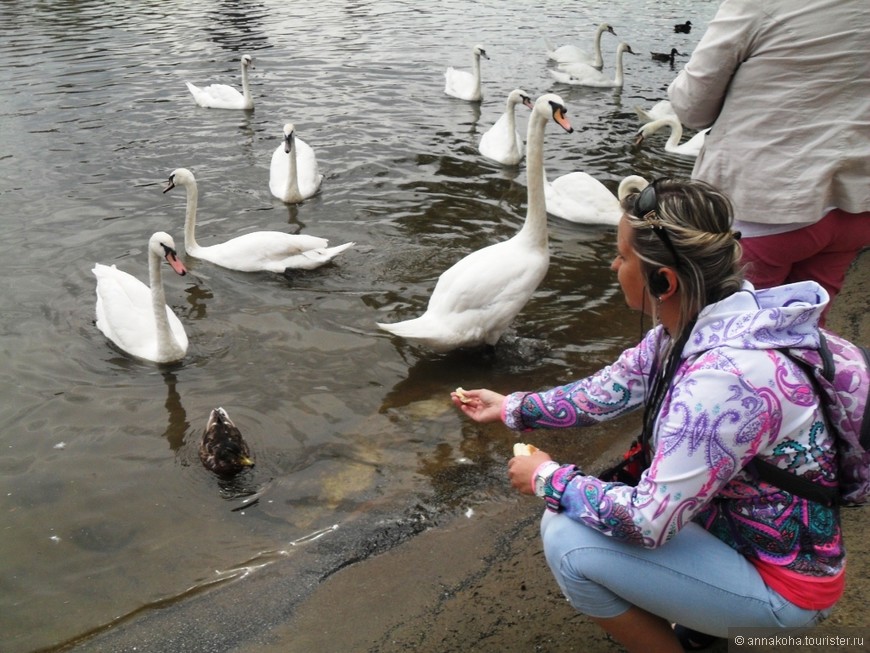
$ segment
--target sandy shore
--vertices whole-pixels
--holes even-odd
[[[589,653],[618,651],[622,648],[608,638],[593,624],[568,606],[547,569],[538,534],[538,523],[542,507],[538,499],[517,496],[516,501],[488,506],[471,517],[427,531],[391,551],[345,568],[325,580],[296,608],[289,620],[260,635],[260,643],[244,651],[295,653],[316,651],[381,652],[416,651],[424,653],[582,650]],[[870,569],[867,509],[848,509],[844,511],[844,525],[849,555],[846,594],[819,632],[833,632],[846,627],[870,627],[866,605],[860,597],[869,587]],[[832,310],[828,327],[862,344],[870,345],[870,316],[867,311],[870,292],[870,251],[865,251],[850,271],[844,290]],[[709,650],[727,651],[725,642]]]

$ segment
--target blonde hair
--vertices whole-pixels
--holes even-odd
[[[654,209],[641,216],[635,215],[635,205],[641,193],[632,193],[621,201],[633,231],[632,246],[641,261],[641,269],[648,279],[664,266],[672,269],[677,276],[681,298],[681,310],[677,333],[670,333],[672,342],[678,340],[684,330],[704,307],[732,294],[741,288],[744,277],[738,233],[732,230],[733,214],[732,205],[726,196],[707,183],[696,180],[680,180],[666,178],[653,181]]]

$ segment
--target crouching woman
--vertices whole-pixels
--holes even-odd
[[[573,464],[558,464],[543,450],[509,461],[509,480],[520,492],[538,495],[547,503],[541,530],[548,565],[569,601],[631,651],[676,651],[708,645],[714,636],[725,637],[729,627],[809,627],[824,619],[843,592],[845,557],[837,508],[801,498],[759,479],[750,462],[756,457],[824,486],[836,486],[836,452],[815,391],[808,377],[779,349],[819,345],[818,321],[828,300],[825,290],[811,281],[759,291],[743,280],[738,235],[732,231],[731,207],[726,197],[702,182],[663,179],[624,199],[613,266],[629,308],[650,313],[657,323],[636,346],[624,351],[612,364],[586,378],[542,392],[518,392],[505,396],[487,389],[470,390],[452,400],[470,418],[480,422],[502,421],[515,430],[587,426],[636,410],[644,410],[644,433],[650,445],[649,463],[636,485],[599,479]]]

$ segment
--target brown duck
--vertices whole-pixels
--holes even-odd
[[[669,62],[673,64],[676,55],[683,56],[676,48],[672,48],[670,53],[651,52],[651,58],[656,61]]]
[[[255,465],[248,446],[241,433],[229,417],[227,413],[221,406],[211,411],[207,424],[203,433],[199,451],[200,459],[205,467],[215,473],[222,476],[231,476]]]

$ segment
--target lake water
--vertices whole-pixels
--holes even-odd
[[[663,153],[664,133],[635,148],[636,106],[658,102],[678,68],[651,61],[649,50],[690,52],[717,4],[686,0],[556,3],[532,1],[353,2],[48,0],[0,3],[0,222],[3,230],[0,392],[0,651],[54,650],[127,617],[175,601],[217,581],[231,581],[365,523],[375,513],[384,533],[413,531],[491,500],[511,500],[504,469],[514,437],[502,427],[472,425],[452,408],[447,393],[458,385],[508,390],[544,388],[596,369],[640,336],[639,319],[626,309],[610,267],[615,229],[577,225],[550,217],[551,263],[549,274],[495,352],[436,355],[378,331],[375,323],[421,315],[438,275],[466,253],[515,234],[526,214],[525,168],[503,169],[477,154],[479,136],[500,116],[509,90],[560,93],[576,133],[547,126],[544,158],[550,178],[583,169],[614,189],[624,175],[690,174],[692,161]],[[94,326],[94,262],[111,264],[147,280],[147,240],[154,231],[169,231],[181,249],[184,192],[161,193],[168,175],[177,166],[193,169],[200,187],[198,239],[205,246],[253,230],[283,230],[357,243],[330,266],[290,276],[234,272],[183,255],[189,276],[164,275],[168,303],[184,323],[191,345],[182,363],[163,367],[132,359],[113,347]],[[561,86],[550,80],[543,39],[589,45],[597,23],[606,19],[639,55],[626,58],[626,85],[621,91]],[[285,206],[268,192],[269,160],[288,121],[315,150],[325,177],[320,194],[298,206]],[[200,465],[196,448],[209,411],[223,405],[243,432],[257,460],[255,470],[232,483],[220,482]],[[196,107],[183,82],[239,84],[239,56],[253,54],[253,113]],[[478,106],[445,96],[443,73],[448,65],[469,69],[473,44],[483,43],[491,59],[482,63],[485,100]],[[572,452],[578,462],[594,459],[608,444],[608,431],[593,429]],[[617,38],[604,36],[605,69],[612,71]],[[691,19],[696,27],[690,35],[674,35],[671,25]]]

